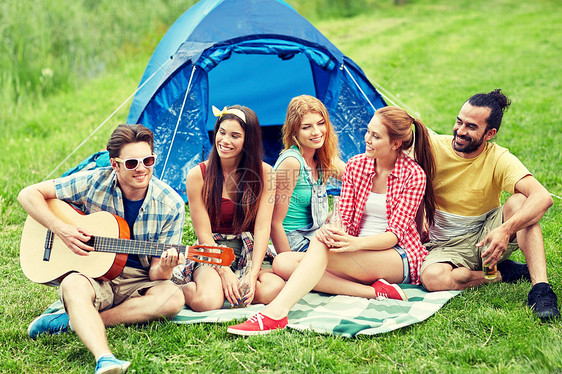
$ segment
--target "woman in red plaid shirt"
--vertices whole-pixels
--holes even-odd
[[[312,289],[322,292],[372,298],[382,297],[407,300],[406,295],[395,283],[406,283],[419,284],[419,268],[427,252],[421,243],[416,224],[416,216],[423,200],[426,220],[432,222],[435,208],[433,190],[431,183],[435,167],[427,129],[421,121],[413,118],[404,110],[394,107],[385,107],[377,111],[368,125],[365,136],[366,152],[351,158],[346,165],[341,196],[340,213],[344,227],[326,225],[318,230],[306,253],[283,253],[278,255],[274,263],[274,272],[289,281],[276,298],[259,313],[240,325],[232,326],[227,330],[231,333],[241,335],[264,334],[286,326],[288,312],[293,305]],[[413,153],[413,159],[407,152]]]

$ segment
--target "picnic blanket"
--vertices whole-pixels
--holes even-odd
[[[422,287],[402,284],[400,286],[406,294],[409,300],[403,301],[388,299],[380,300],[338,295],[336,296],[320,293],[310,292],[293,307],[288,316],[289,323],[287,327],[298,330],[308,330],[324,334],[339,335],[345,337],[353,337],[359,335],[374,335],[389,332],[416,323],[423,321],[433,315],[449,300],[461,291],[426,292]],[[246,308],[231,309],[227,302],[222,309],[205,312],[195,312],[188,308],[184,308],[172,321],[179,324],[228,322],[236,320],[244,320],[263,309],[264,305],[252,305]],[[61,302],[57,301],[50,306],[43,314],[61,312],[64,308]]]

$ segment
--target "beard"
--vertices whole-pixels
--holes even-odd
[[[470,154],[471,153],[477,150],[482,144],[483,143],[485,134],[484,133],[480,139],[473,139],[469,137],[461,136],[458,135],[456,130],[452,133],[454,134],[454,139],[453,144],[455,151],[462,153]],[[464,145],[458,145],[455,140],[458,138],[464,140],[468,140],[468,142]]]

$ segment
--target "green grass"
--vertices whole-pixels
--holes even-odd
[[[350,2],[365,9],[339,18],[320,8],[324,2],[297,1],[293,4],[339,48],[361,66],[370,79],[390,90],[428,125],[440,133],[450,133],[461,104],[472,94],[502,87],[513,101],[496,141],[510,148],[552,193],[562,196],[562,142],[560,61],[562,56],[562,37],[559,28],[562,7],[557,0],[525,2],[510,0],[408,1],[407,5],[395,6],[391,0]],[[515,285],[497,284],[463,292],[427,321],[380,336],[346,339],[288,330],[268,337],[241,339],[226,335],[226,324],[187,326],[161,322],[140,326],[119,326],[107,329],[110,346],[119,357],[133,361],[131,372],[152,373],[243,371],[372,372],[454,372],[541,373],[562,371],[562,323],[542,324],[526,306],[529,283]],[[103,69],[97,70],[88,64],[80,66],[91,74],[69,73],[69,81],[52,90],[32,90],[12,101],[3,96],[0,118],[0,253],[0,371],[9,373],[92,372],[94,365],[91,355],[73,333],[30,340],[26,335],[27,324],[57,298],[56,289],[28,282],[19,268],[19,241],[26,214],[15,200],[20,188],[43,179],[135,89],[157,40],[179,14],[155,16],[149,9],[165,3],[172,9],[181,9],[179,1],[151,1],[139,4],[139,28],[122,39],[116,22],[130,22],[131,15],[110,2],[102,1],[94,13],[100,18],[95,41],[86,39],[56,51],[62,61],[72,59],[65,52],[79,55],[89,49],[92,59],[103,59]],[[27,48],[27,36],[55,32],[39,21],[24,23],[26,34],[6,33],[21,12],[49,6],[54,10],[50,16],[65,22],[61,2],[20,1],[16,12],[4,13],[16,1],[4,2],[0,9],[3,49],[12,43]],[[562,218],[559,198],[542,221],[550,280],[562,298]],[[55,175],[61,173],[93,152],[103,148],[113,127],[126,119],[126,107],[75,154]],[[56,57],[48,53],[35,55],[35,73]],[[115,53],[108,57],[96,56],[96,49],[106,42]],[[2,53],[0,60],[3,76],[16,74]],[[193,229],[187,224],[183,243],[193,242]],[[81,34],[77,25],[64,26],[76,37]],[[2,93],[15,84],[2,81]],[[114,8],[120,14],[116,20],[108,12]],[[96,3],[81,0],[81,7]]]

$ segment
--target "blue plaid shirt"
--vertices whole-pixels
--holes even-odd
[[[185,217],[185,205],[181,197],[169,186],[153,176],[149,184],[147,193],[134,225],[135,240],[150,241],[168,244],[181,244],[182,233]],[[124,217],[124,209],[122,192],[118,185],[116,174],[110,166],[89,171],[81,172],[55,180],[56,195],[58,199],[76,205],[87,214],[104,211]],[[139,256],[141,262],[147,269],[150,265],[150,260],[145,256]]]

